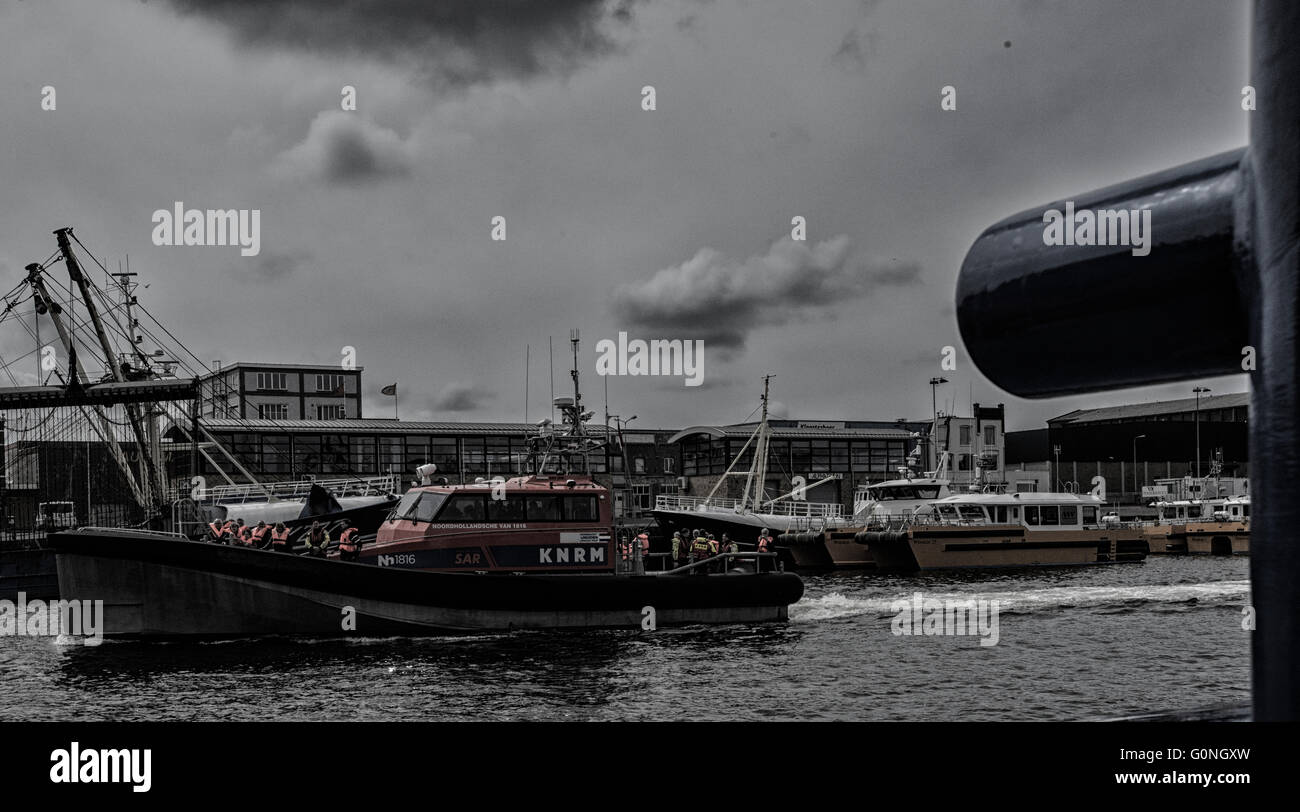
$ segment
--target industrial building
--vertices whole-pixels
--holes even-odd
[[[1142,488],[1155,486],[1159,480],[1209,476],[1213,471],[1225,478],[1249,478],[1248,439],[1249,393],[1235,393],[1072,411],[1048,420],[1045,429],[1012,432],[1007,435],[1007,463],[1045,469],[1054,490],[1091,490],[1094,476],[1104,477],[1109,497],[1134,504],[1142,501]]]

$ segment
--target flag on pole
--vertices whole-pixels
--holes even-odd
[[[397,396],[397,382],[388,386],[382,388],[381,394],[389,396]]]

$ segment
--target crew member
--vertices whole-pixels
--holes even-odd
[[[249,536],[250,528],[245,523],[244,518],[239,518],[233,532],[233,543],[246,546],[252,543]]]
[[[707,533],[708,555],[710,558],[718,556],[720,550],[718,542],[713,533]],[[716,563],[710,565],[710,569],[716,571]]]
[[[762,528],[757,543],[757,552],[762,553],[771,552],[773,541],[769,533],[768,528]],[[757,561],[757,570],[762,572],[764,560],[761,556]]]
[[[341,523],[343,528],[339,540],[339,558],[344,561],[358,561],[361,544],[359,531],[345,520]]]
[[[293,552],[289,536],[290,532],[283,522],[277,522],[271,532],[271,549],[276,552],[291,553]]]
[[[208,540],[213,543],[226,544],[229,534],[228,523],[216,520],[208,524],[210,532]]]
[[[325,549],[331,539],[327,530],[321,525],[319,521],[313,521],[306,538],[307,549],[305,554],[310,556],[321,557],[325,556]]]
[[[671,543],[671,553],[674,568],[681,566],[684,549],[684,542],[681,536],[681,531],[674,531]]]
[[[257,526],[250,532],[250,545],[260,549],[266,549],[269,544],[269,537],[270,527],[263,521],[259,521]]]
[[[639,554],[643,560],[648,560],[650,549],[650,540],[648,534],[643,532],[636,537],[639,547]]]
[[[702,531],[697,530],[695,539],[691,546],[692,557],[696,563],[707,560],[710,556],[708,539],[704,536]],[[706,574],[705,569],[701,567],[696,569],[697,574]]]

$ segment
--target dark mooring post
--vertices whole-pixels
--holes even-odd
[[[1256,626],[1252,642],[1254,719],[1261,721],[1300,720],[1300,501],[1294,496],[1300,480],[1300,239],[1300,86],[1300,3],[1289,0],[1258,0],[1254,11],[1252,81],[1256,94],[1249,148],[1213,157],[1018,214],[992,226],[977,239],[963,263],[957,289],[957,315],[963,338],[974,361],[992,381],[1020,397],[1044,397],[1246,371],[1253,362],[1250,437],[1252,500],[1251,574]],[[1150,252],[1144,255],[1127,245],[1045,245],[1045,211],[1065,212],[1067,201],[1073,210],[1151,210]],[[1141,329],[1142,342],[1132,342],[1134,325]]]

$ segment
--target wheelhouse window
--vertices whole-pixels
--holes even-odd
[[[527,520],[531,522],[555,522],[562,521],[560,502],[559,498],[554,496],[529,496],[525,498]]]
[[[1082,509],[1082,514],[1083,524],[1088,525],[1095,524],[1097,521],[1097,516],[1098,508],[1094,506],[1084,506]]]
[[[1046,526],[1049,525],[1054,526],[1060,524],[1060,506],[1052,505],[1041,506],[1041,524]]]
[[[438,522],[468,522],[483,521],[486,517],[486,495],[474,494],[455,494],[450,497],[438,516]]]
[[[525,522],[525,508],[524,499],[519,497],[508,497],[504,499],[490,499],[488,503],[488,517],[491,521],[508,522]]]
[[[408,492],[403,496],[394,510],[393,518],[399,520],[407,520],[421,522],[431,522],[446,498],[447,494],[417,491],[413,490]]]
[[[1024,509],[1024,523],[1029,526],[1038,526],[1041,524],[1040,517],[1040,510],[1038,506],[1026,506]]]
[[[414,520],[422,522],[431,522],[437,514],[438,510],[446,500],[446,494],[429,492],[424,492],[415,507]]]
[[[565,520],[572,521],[592,522],[600,519],[596,496],[581,496],[579,497],[569,497],[565,499]]]
[[[1074,505],[1068,505],[1060,507],[1060,525],[1076,526],[1078,523],[1078,506]]]
[[[960,517],[964,522],[979,523],[983,523],[986,518],[983,508],[973,505],[963,505],[959,507]]]

